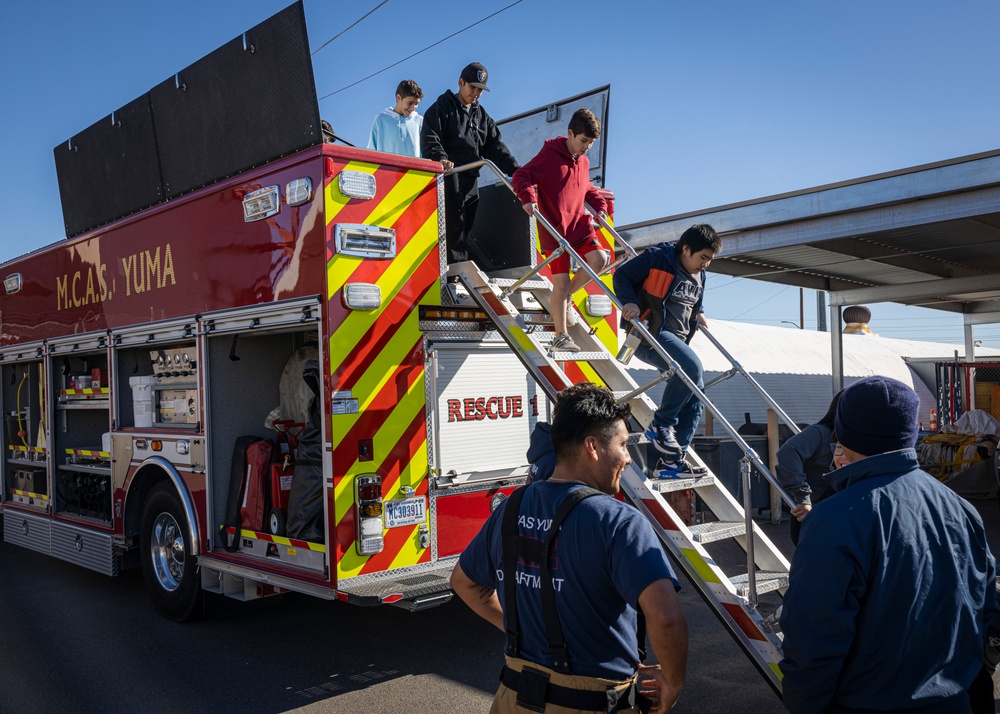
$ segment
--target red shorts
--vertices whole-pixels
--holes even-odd
[[[603,249],[597,238],[589,238],[578,244],[572,244],[572,248],[583,258],[592,252]],[[563,252],[549,264],[552,274],[568,274],[570,267],[570,256],[568,252]],[[543,254],[548,256],[559,247],[559,243],[548,235],[543,229],[540,233],[541,246]]]

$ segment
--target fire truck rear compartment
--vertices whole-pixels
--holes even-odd
[[[294,353],[307,344],[318,344],[315,328],[287,331],[229,333],[209,336],[207,340],[208,425],[210,441],[213,445],[210,464],[210,504],[212,552],[224,552],[224,542],[219,528],[235,526],[227,523],[227,508],[233,460],[233,446],[240,436],[254,436],[274,442],[277,434],[265,426],[268,415],[282,402],[279,387],[283,371]],[[323,573],[326,567],[326,546],[321,536],[303,540],[267,534],[267,512],[272,505],[269,498],[264,523],[239,523],[239,533],[235,533],[236,553],[269,564],[298,568]],[[220,577],[218,591],[232,596],[242,589]],[[317,515],[319,532],[324,532],[324,513]],[[248,584],[247,592],[260,590]],[[279,447],[274,444],[274,454],[279,454]]]

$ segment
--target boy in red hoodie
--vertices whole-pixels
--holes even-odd
[[[608,252],[601,249],[589,216],[584,207],[585,200],[606,219],[608,204],[590,180],[587,153],[600,134],[600,122],[590,110],[580,109],[573,114],[567,129],[568,136],[546,140],[540,153],[513,174],[512,183],[526,213],[531,217],[537,209],[586,261],[596,273],[608,266]],[[553,286],[551,300],[551,312],[556,336],[551,345],[550,350],[578,352],[580,348],[567,334],[567,309],[573,310],[568,298],[591,279],[582,269],[569,279],[570,257],[565,252],[550,263]],[[559,246],[558,241],[539,226],[539,237],[542,253],[549,254]]]

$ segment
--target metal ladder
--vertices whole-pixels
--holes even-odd
[[[656,406],[645,392],[665,379],[680,378],[714,416],[717,425],[724,429],[745,452],[740,464],[745,503],[741,505],[710,471],[699,477],[679,479],[650,479],[634,464],[623,474],[621,485],[625,497],[647,516],[664,546],[777,694],[781,692],[781,635],[759,608],[759,595],[772,591],[783,593],[788,583],[789,563],[753,521],[750,505],[750,478],[752,467],[758,470],[790,506],[795,505],[759,457],[722,414],[638,320],[631,320],[633,327],[671,368],[641,387],[581,319],[566,328],[581,352],[551,352],[547,346],[553,335],[517,309],[513,296],[520,291],[529,292],[543,309],[550,313],[551,283],[537,274],[562,251],[568,251],[578,265],[603,289],[620,311],[622,304],[538,210],[534,216],[557,240],[561,247],[525,275],[516,279],[490,278],[471,261],[450,265],[449,279],[456,280],[499,329],[499,333],[551,399],[573,383],[561,366],[568,362],[586,362],[618,399],[629,403],[639,430],[630,434],[630,444],[648,443],[643,431],[650,425]],[[664,497],[665,493],[693,489],[718,521],[688,526]],[[722,571],[704,546],[732,538],[747,552],[747,572],[730,576]],[[713,336],[701,328],[734,367],[717,381],[742,373],[788,426],[797,432],[798,428],[754,379],[732,357]],[[602,227],[610,232],[632,255],[612,263],[606,271],[637,255],[612,227],[588,206]],[[481,161],[454,169],[450,173],[484,166],[493,170],[510,191],[514,191],[507,178],[491,161]],[[706,466],[692,449],[686,457],[698,466]]]

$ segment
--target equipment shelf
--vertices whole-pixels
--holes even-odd
[[[111,407],[108,399],[102,399],[100,400],[82,400],[61,402],[56,405],[57,410],[107,410]]]
[[[83,464],[69,463],[67,464],[58,464],[57,468],[61,470],[84,473],[91,473],[111,476],[111,470],[110,465],[96,464]]]
[[[34,468],[45,469],[47,464],[44,460],[41,461],[24,459],[14,457],[16,458],[8,458],[7,463],[19,466],[33,467]]]

